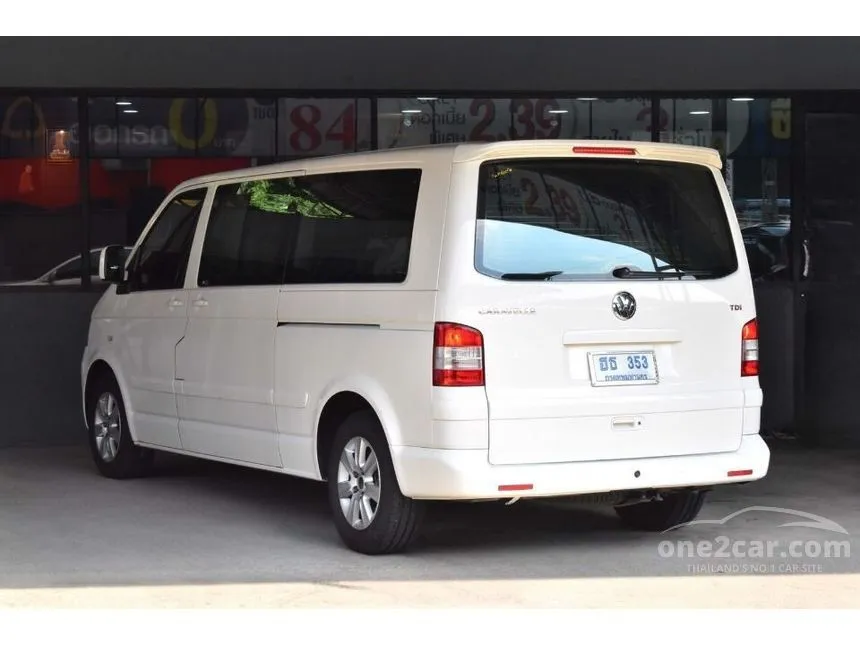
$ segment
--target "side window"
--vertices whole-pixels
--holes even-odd
[[[271,180],[260,180],[220,186],[216,192],[205,236],[198,278],[198,286],[280,285],[283,280],[285,266],[294,242],[299,217],[293,201],[296,188],[291,177]]]
[[[295,187],[289,196],[290,204],[297,211],[298,221],[295,243],[286,266],[285,282],[294,284],[359,283],[400,283],[406,279],[421,176],[420,169],[394,169],[336,173],[298,177],[291,181]]]
[[[185,273],[196,226],[206,193],[206,189],[195,189],[177,195],[163,210],[136,253],[129,266],[129,286],[132,291],[164,290],[181,288]]]

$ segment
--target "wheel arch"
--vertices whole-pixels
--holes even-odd
[[[394,410],[387,396],[373,388],[358,387],[353,383],[337,387],[333,387],[321,401],[315,418],[314,433],[315,459],[317,472],[321,480],[326,480],[325,465],[337,430],[346,418],[357,412],[364,411],[370,412],[375,416],[386,439],[390,452],[392,445],[399,445],[401,435]],[[394,459],[395,474],[399,480],[398,465]]]
[[[130,435],[135,442],[137,438],[134,426],[134,414],[130,404],[127,388],[119,372],[109,360],[101,356],[94,358],[87,369],[82,398],[84,413],[85,425],[89,423],[88,416],[92,397],[95,396],[94,386],[101,377],[111,377],[117,384],[125,406],[128,427]]]

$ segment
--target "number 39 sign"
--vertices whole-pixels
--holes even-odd
[[[547,99],[429,99],[380,99],[379,104],[379,128],[380,148],[469,141],[498,141],[524,139],[547,139],[570,138],[576,131],[576,109],[569,100]]]
[[[595,102],[591,99],[527,98],[461,98],[379,98],[377,104],[377,126],[378,148],[386,148],[472,141],[487,142],[514,140],[591,138],[602,139],[651,139],[646,129],[650,121],[644,111],[649,103],[642,100],[610,100]],[[290,98],[268,101],[248,100],[249,123],[247,129],[230,133],[236,143],[231,149],[234,155],[273,155],[272,142],[277,138],[277,155],[295,157],[336,154],[371,149],[371,99],[341,98]]]

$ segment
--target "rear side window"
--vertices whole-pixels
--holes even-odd
[[[737,270],[738,265],[730,225],[714,178],[708,168],[692,164],[592,159],[531,159],[485,163],[481,166],[477,220],[476,267],[481,273],[503,279],[612,279],[623,275],[624,268],[641,277],[672,277],[684,272],[701,279],[723,277]]]
[[[395,169],[305,176],[297,179],[298,196],[297,209],[300,216],[295,246],[285,276],[285,283],[400,283],[406,279],[421,176],[420,169]]]
[[[281,179],[252,181],[220,186],[216,192],[205,236],[198,276],[198,286],[278,285],[282,283],[285,265],[296,237],[298,215],[289,202],[282,197],[295,187],[291,178]]]
[[[354,283],[399,283],[406,279],[421,173],[418,169],[393,169],[325,174],[250,181],[222,186],[217,190],[205,238],[198,277],[199,286]]]

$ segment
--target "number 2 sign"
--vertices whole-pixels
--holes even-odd
[[[487,142],[518,140],[572,138],[576,131],[577,111],[571,100],[545,99],[493,99],[489,98],[457,99],[379,99],[379,148],[472,141]]]

